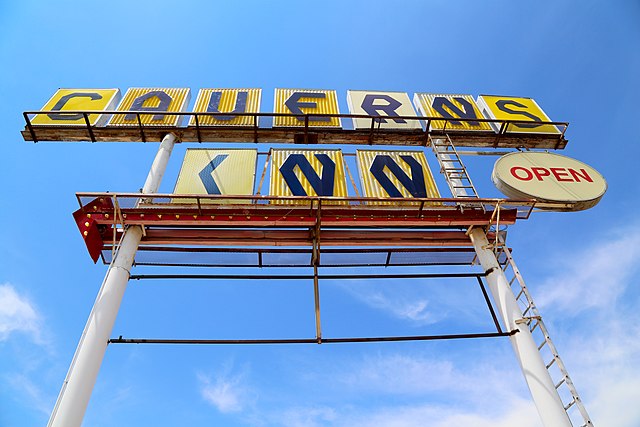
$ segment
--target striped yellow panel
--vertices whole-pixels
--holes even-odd
[[[526,122],[547,122],[551,121],[545,113],[536,102],[532,98],[500,96],[480,95],[478,98],[478,104],[484,114],[489,118],[500,120],[516,120]],[[559,134],[561,133],[557,127],[553,125],[539,125],[526,123],[518,124],[510,124],[506,125],[505,132],[509,133]],[[496,132],[500,130],[502,123],[491,124]]]
[[[192,112],[237,113],[258,113],[260,109],[261,89],[237,89],[200,89]],[[250,116],[237,116],[220,114],[215,116],[211,115],[197,117],[199,126],[254,126],[254,118]],[[195,117],[192,116],[188,126],[196,126]]]
[[[256,169],[257,150],[253,149],[187,149],[173,194],[253,195]],[[211,201],[201,200],[201,203],[242,204],[250,203],[250,200],[227,200]],[[191,204],[196,203],[195,199],[173,199],[172,203]]]
[[[345,172],[342,153],[340,150],[294,150],[272,149],[271,154],[270,195],[277,196],[313,196],[336,197],[347,197],[347,190]],[[308,202],[296,201],[272,201],[276,204],[308,204]],[[342,204],[347,202],[332,202],[336,204]]]
[[[390,151],[368,150],[357,150],[357,160],[361,183],[365,197],[387,198],[392,197],[415,198],[439,198],[440,195],[423,152],[411,151]],[[390,202],[380,204],[394,204]],[[406,206],[406,202],[401,205]]]
[[[485,118],[471,95],[461,94],[446,94],[416,93],[414,96],[414,103],[421,115],[428,117],[441,117],[450,119],[446,124],[446,129],[454,130],[473,131],[492,131],[491,127],[488,122],[460,121],[455,121],[456,118],[469,119],[485,119]],[[445,128],[445,121],[434,120],[430,124],[431,129],[441,130]]]
[[[315,113],[324,114],[339,114],[337,95],[335,90],[284,89],[276,88],[274,100],[274,113],[299,114],[311,114]],[[305,122],[303,117],[274,117],[273,127],[305,127]],[[309,127],[323,127],[340,128],[341,124],[340,119],[336,117],[318,119],[314,120],[310,116]]]
[[[162,112],[182,112],[186,109],[190,96],[190,88],[129,88],[116,111],[149,111],[149,114],[140,114],[141,124],[153,126],[179,126],[182,121],[182,116],[172,115],[163,115]],[[108,126],[138,126],[138,121],[135,114],[127,115],[123,114],[113,115]]]
[[[112,89],[58,89],[42,108],[43,111],[63,111],[67,110],[86,111],[101,111],[114,109],[121,97],[120,90],[116,88]],[[38,114],[31,121],[32,125],[57,126],[86,126],[86,122],[82,114],[73,114],[51,113],[49,114]],[[101,114],[89,114],[88,118],[91,125],[101,126],[107,121],[108,116]]]

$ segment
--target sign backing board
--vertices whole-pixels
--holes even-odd
[[[483,119],[485,118],[471,95],[459,94],[444,94],[422,93],[414,93],[414,103],[421,115],[428,117],[442,117],[450,120],[446,122],[437,120],[430,121],[430,129],[442,130],[483,131],[483,132],[492,131],[491,126],[486,122],[462,121],[455,121],[455,118],[472,119]]]
[[[417,117],[416,113],[406,92],[359,91],[353,90],[347,90],[347,100],[349,108],[351,114],[374,115],[387,116],[390,118],[382,118],[376,121],[375,128],[394,129],[421,129],[422,127],[419,120],[409,120],[394,118],[394,116]],[[355,129],[370,129],[372,120],[365,118],[353,118],[353,125]]]
[[[346,179],[342,153],[340,150],[296,150],[275,149],[271,150],[270,195],[277,196],[313,196],[336,197],[347,197]],[[288,201],[273,201],[274,204],[308,204],[308,202]]]
[[[222,113],[258,113],[260,109],[261,89],[200,89],[192,112],[214,112],[223,114],[212,116],[210,115],[198,117],[198,126],[254,126],[254,118],[250,116],[236,116],[226,115]],[[189,122],[189,126],[196,126],[196,118],[192,116]]]
[[[362,187],[365,197],[387,198],[391,197],[414,198],[439,198],[440,195],[423,151],[392,151],[370,150],[357,150],[357,162]],[[391,202],[383,204],[394,204]]]
[[[116,111],[141,111],[149,112],[149,114],[140,114],[141,123],[148,126],[180,126],[184,117],[176,115],[163,115],[162,112],[184,112],[190,99],[190,88],[129,88],[122,101]],[[113,116],[109,123],[109,126],[138,126],[139,124],[135,114],[119,114]]]
[[[297,114],[311,114],[315,113],[324,114],[339,114],[337,95],[335,90],[292,89],[284,89],[276,88],[274,99],[274,113]],[[341,128],[341,123],[339,118],[335,117],[316,117],[310,116],[309,123],[309,127]],[[284,117],[274,117],[273,127],[305,127],[305,122],[304,117]]]
[[[505,155],[498,159],[495,164],[492,175],[492,180],[498,189],[510,198],[532,198],[543,202],[569,204],[570,208],[565,208],[561,210],[583,210],[595,206],[606,192],[607,184],[602,175],[593,168],[577,160],[554,153],[538,152],[519,152]]]
[[[257,154],[257,150],[253,149],[187,149],[175,187],[174,194],[232,195],[253,195],[255,181]],[[216,203],[235,204],[248,203],[248,201],[236,200],[227,200],[219,201],[202,199],[200,203]],[[195,199],[181,199],[172,199],[173,203],[195,204]]]
[[[508,124],[505,129],[505,133],[544,134],[559,134],[561,133],[555,125],[536,125],[535,122],[547,122],[551,121],[534,99],[530,98],[486,95],[479,95],[477,102],[486,118],[501,120],[519,120],[533,123],[526,123]],[[490,123],[495,132],[499,132],[502,125],[501,123]]]
[[[31,121],[32,125],[45,126],[86,126],[86,122],[82,114],[61,114],[65,110],[88,111],[93,111],[114,110],[121,97],[120,89],[115,88],[110,89],[58,89],[42,108],[43,111],[56,110],[62,111],[60,113],[38,114]],[[99,114],[89,114],[88,117],[90,125],[95,126],[103,126],[109,118],[109,115]]]

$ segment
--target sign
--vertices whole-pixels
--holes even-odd
[[[313,196],[336,197],[347,197],[347,190],[342,152],[338,150],[296,150],[272,149],[271,154],[270,195],[279,196]],[[277,204],[297,204],[293,201],[273,201]]]
[[[253,149],[187,149],[185,155],[173,194],[199,194],[222,195],[252,195],[254,190],[257,150]],[[246,203],[241,200],[205,200],[210,203]],[[173,203],[195,203],[195,199],[174,199]]]
[[[332,90],[287,89],[276,89],[274,100],[274,113],[299,114],[299,115],[316,113],[323,114],[339,114],[339,110],[336,91]],[[334,117],[310,116],[308,124],[311,127],[325,127],[341,128],[340,118]],[[273,127],[305,127],[305,118],[302,116],[298,117],[274,117]]]
[[[414,96],[414,103],[421,115],[429,117],[441,117],[449,120],[446,122],[437,120],[431,121],[430,126],[431,129],[441,130],[445,129],[452,130],[475,131],[491,131],[492,129],[489,123],[476,121],[456,121],[455,118],[466,119],[484,119],[484,117],[471,95],[457,94],[446,94],[416,93]]]
[[[261,89],[200,89],[192,112],[231,113],[256,113],[260,111]],[[254,126],[254,118],[250,116],[238,116],[221,114],[213,116],[202,116],[198,117],[198,126]],[[192,116],[188,126],[196,126],[196,121],[195,116]]]
[[[141,114],[140,119],[143,124],[155,126],[179,126],[182,122],[182,116],[160,114],[163,112],[181,112],[185,111],[190,98],[190,89],[186,88],[129,88],[117,110],[120,111],[142,111],[156,114]],[[121,114],[119,115],[114,115],[110,121],[109,126],[139,126],[137,114]]]
[[[556,126],[539,123],[552,121],[532,98],[481,95],[475,103],[471,95],[415,93],[412,102],[422,116],[432,118],[429,128],[438,130],[445,128],[445,121],[436,118],[448,119],[445,129],[471,131],[505,131],[512,134],[562,134]],[[311,128],[342,128],[340,118],[323,116],[340,114],[336,90],[294,89],[279,89],[275,90],[273,112],[284,116],[274,116],[273,127],[301,128],[307,125]],[[192,113],[217,113],[198,117],[198,126],[217,126],[224,127],[239,126],[254,127],[254,116],[236,117],[232,115],[242,113],[260,113],[261,89],[228,88],[224,89],[200,89]],[[165,112],[187,112],[190,96],[190,88],[129,88],[116,111],[138,111],[148,113],[140,115],[140,122],[146,126],[180,127],[183,116],[161,114]],[[401,119],[397,117],[418,117],[407,92],[347,90],[347,102],[350,113],[381,117],[376,119],[376,128],[387,129],[421,129],[423,125],[420,120]],[[104,126],[108,116],[97,113],[113,110],[120,97],[119,89],[59,89],[40,111],[59,111],[70,110],[96,112],[90,115],[90,125],[99,127]],[[35,115],[30,124],[40,126],[87,126],[81,114],[48,113]],[[137,114],[114,114],[107,126],[139,126]],[[354,129],[371,129],[371,118],[357,118],[353,120]],[[475,121],[473,119],[492,119],[498,122],[489,124]],[[190,116],[188,126],[196,126],[196,116]],[[521,121],[504,125],[503,120]],[[305,123],[306,114],[310,119]]]
[[[421,125],[419,120],[408,120],[396,117],[409,116],[417,117],[416,113],[406,92],[357,91],[347,90],[347,100],[349,108],[351,114],[358,114],[374,116],[388,116],[388,119],[382,118],[375,120],[375,128],[394,129],[420,129]],[[354,129],[370,129],[372,120],[365,118],[354,118],[353,123]]]
[[[498,189],[510,198],[532,198],[542,202],[571,204],[570,210],[583,210],[595,206],[603,196],[607,188],[607,184],[601,174],[591,167],[577,160],[561,155],[542,152],[521,152],[504,155],[495,163],[492,175],[492,180]]]
[[[114,110],[121,97],[120,90],[116,88],[114,89],[58,89],[42,108],[45,111],[49,110],[56,111],[72,110],[81,111],[95,111]],[[33,125],[71,126],[75,125],[82,126],[86,126],[86,122],[82,114],[49,113],[49,114],[37,114],[31,121]],[[108,119],[108,115],[98,114],[89,114],[88,117],[90,125],[99,126],[103,126]]]
[[[478,98],[478,103],[484,115],[488,118],[502,120],[521,120],[529,123],[507,124],[505,128],[505,133],[528,133],[551,134],[561,134],[556,126],[552,125],[542,125],[534,123],[536,122],[547,122],[551,121],[549,118],[532,98],[480,95]],[[499,132],[502,125],[499,123],[490,123],[495,131]]]
[[[423,152],[413,151],[387,151],[357,150],[357,161],[362,187],[365,197],[387,198],[391,197],[412,198],[440,198],[439,193]]]

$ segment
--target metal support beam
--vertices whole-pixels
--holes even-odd
[[[123,236],[118,250],[108,270],[84,329],[63,385],[48,423],[48,427],[80,427],[99,371],[129,278],[135,255],[143,234],[142,225],[128,226]],[[176,139],[175,134],[168,134],[163,139],[141,192],[147,194],[157,192]]]
[[[539,352],[536,344],[520,309],[506,277],[501,268],[483,229],[475,227],[469,230],[469,235],[476,251],[480,263],[487,275],[486,279],[495,304],[505,326],[507,330],[512,331],[517,330],[518,332],[510,337],[513,348],[536,406],[544,427],[571,427],[572,425],[551,377]]]

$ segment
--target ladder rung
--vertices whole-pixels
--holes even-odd
[[[556,358],[554,357],[546,366],[547,370],[548,369],[556,362]]]
[[[576,402],[576,400],[574,397],[573,399],[570,403],[565,406],[564,407],[565,411],[566,411],[572,407]]]
[[[534,325],[530,330],[530,332],[534,332],[537,327],[539,326],[540,322],[540,321],[536,319],[536,321]]]
[[[538,346],[538,350],[541,350],[547,343],[547,341],[545,340]]]
[[[557,389],[564,383],[565,383],[566,379],[566,377],[563,377],[555,386],[556,390]],[[575,403],[575,398],[574,401]]]

